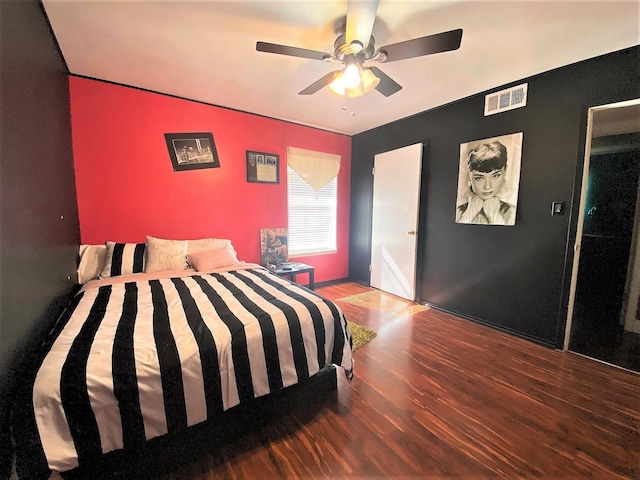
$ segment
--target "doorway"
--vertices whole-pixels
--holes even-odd
[[[374,159],[374,177],[371,260],[371,286],[414,302],[416,293],[416,277],[418,214],[421,179],[421,169],[423,145],[419,143],[376,155]]]
[[[640,253],[640,211],[639,206],[640,162],[640,100],[618,104],[596,107],[589,109],[582,191],[575,248],[575,255],[564,349],[640,373],[640,332],[634,332],[640,313],[638,306],[640,262],[636,259]]]

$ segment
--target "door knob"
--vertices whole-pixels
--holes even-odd
[[[411,230],[407,232],[409,235],[416,235],[416,231],[414,230]]]

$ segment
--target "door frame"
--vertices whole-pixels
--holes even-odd
[[[625,295],[623,299],[622,314],[621,320],[624,320],[624,330],[636,333],[640,333],[640,321],[637,317],[637,312],[640,302],[640,209],[640,182],[638,187],[632,240],[627,272],[627,280],[625,290]]]
[[[594,112],[609,109],[623,107],[640,104],[640,99],[636,99],[626,101],[603,105],[589,107],[587,111],[587,124],[581,187],[580,196],[577,225],[576,229],[575,240],[573,247],[574,252],[566,320],[563,347],[562,351],[568,351],[574,310],[574,306],[581,249],[581,243],[585,213],[584,210],[586,203],[586,194],[588,182],[588,176],[590,164]]]

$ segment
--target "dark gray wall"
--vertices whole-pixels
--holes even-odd
[[[486,117],[483,112],[485,92],[357,135],[353,138],[350,247],[350,278],[361,283],[369,284],[372,179],[371,170],[375,154],[429,139],[429,146],[426,152],[426,168],[420,207],[422,224],[418,240],[419,300],[460,315],[516,334],[546,345],[560,347],[563,341],[581,179],[588,107],[640,97],[639,46],[585,61],[495,88],[492,92],[528,81],[528,101],[526,107]],[[523,154],[516,225],[512,227],[455,224],[455,216],[460,144],[470,141],[523,131]],[[552,200],[567,202],[567,213],[563,216],[550,216]]]
[[[30,355],[34,341],[46,330],[75,283],[76,256],[80,240],[73,166],[68,83],[68,71],[55,42],[40,4],[36,1],[21,1],[2,0],[0,4],[0,107],[0,347],[0,478],[6,475],[8,456],[6,421],[8,401],[16,381],[14,368]]]

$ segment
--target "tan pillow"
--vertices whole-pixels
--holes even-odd
[[[80,246],[79,253],[80,258],[77,270],[78,280],[78,284],[83,284],[91,280],[98,278],[105,264],[107,251],[106,245],[92,245],[84,244]]]
[[[149,273],[153,272],[169,270],[178,270],[187,268],[186,256],[187,252],[187,241],[162,239],[149,236],[146,237],[146,249],[145,272]]]
[[[222,247],[203,252],[191,253],[187,256],[188,263],[199,272],[213,271],[219,268],[226,267],[239,263],[234,252],[228,247]]]

